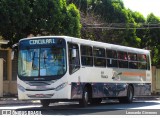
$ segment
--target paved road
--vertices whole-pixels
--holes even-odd
[[[29,112],[31,111],[37,113],[35,112],[45,115],[102,115],[100,114],[105,115],[111,114],[116,115],[123,115],[127,114],[131,115],[137,113],[135,114],[141,113],[142,115],[142,112],[146,114],[147,116],[150,112],[152,115],[156,115],[156,113],[160,115],[160,100],[158,99],[139,99],[135,99],[133,103],[129,104],[120,104],[119,102],[115,101],[108,100],[103,102],[99,105],[93,106],[94,105],[90,105],[86,108],[82,108],[75,102],[63,102],[51,104],[50,105],[48,108],[43,108],[40,104],[39,102],[33,104],[29,103],[24,103],[26,104],[21,103],[21,104],[7,105],[2,105],[1,104],[0,109],[11,109],[15,110],[18,114]]]

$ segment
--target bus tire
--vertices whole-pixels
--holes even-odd
[[[119,102],[122,103],[132,103],[134,94],[133,89],[133,87],[129,85],[127,91],[127,95],[128,96],[119,98]]]
[[[82,98],[79,102],[80,106],[83,107],[87,107],[89,102],[89,92],[87,87],[86,87],[83,89]]]
[[[42,106],[44,107],[48,107],[50,103],[50,100],[40,100]]]

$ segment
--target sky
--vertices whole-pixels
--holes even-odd
[[[131,9],[133,11],[137,11],[141,13],[144,17],[147,17],[148,14],[152,13],[156,16],[160,17],[160,0],[123,0],[125,7]]]

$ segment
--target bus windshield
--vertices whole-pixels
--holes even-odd
[[[19,50],[18,65],[18,72],[19,76],[28,77],[46,76],[50,76],[61,75],[65,74],[66,70],[66,53],[65,48],[53,46],[48,48],[44,48],[38,47],[40,48],[25,49]]]

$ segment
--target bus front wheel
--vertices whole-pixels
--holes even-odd
[[[50,100],[40,100],[42,106],[44,107],[48,107],[50,103]]]
[[[86,86],[83,91],[82,98],[79,102],[79,103],[82,107],[86,107],[88,105],[89,99],[89,92]]]

